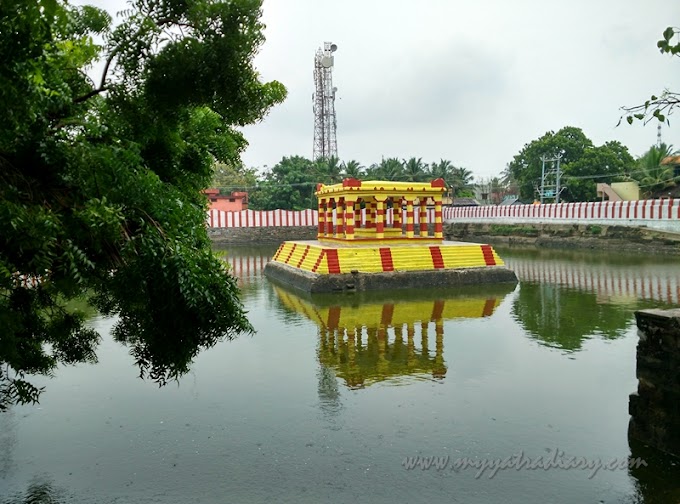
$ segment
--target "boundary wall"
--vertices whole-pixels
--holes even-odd
[[[588,202],[530,205],[487,206],[471,207],[446,207],[443,211],[444,223],[452,223],[523,224],[571,224],[644,227],[663,231],[680,233],[680,199]]]
[[[644,227],[662,231],[680,233],[680,199],[655,200],[587,202],[531,205],[485,206],[471,207],[443,207],[443,219],[445,223],[525,224],[571,224]],[[318,214],[316,210],[307,209],[302,211],[276,210],[267,211],[247,210],[232,212],[209,210],[207,216],[207,225],[211,228],[289,227],[307,227],[318,226]],[[387,209],[385,218],[386,226],[393,225],[393,209]],[[427,208],[428,222],[434,223],[434,208]],[[361,214],[361,222],[365,224],[366,214],[365,208]],[[402,222],[406,222],[406,212],[403,208]],[[335,210],[332,216],[335,223]]]

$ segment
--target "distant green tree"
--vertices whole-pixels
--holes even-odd
[[[84,316],[67,309],[67,303],[88,293],[100,313],[119,316],[112,333],[115,339],[129,346],[142,374],[163,383],[184,373],[199,350],[250,328],[240,301],[236,281],[212,251],[205,227],[206,198],[200,192],[210,184],[214,162],[237,163],[244,141],[235,128],[258,120],[275,104],[285,99],[285,88],[277,82],[261,83],[251,60],[264,40],[259,0],[210,1],[132,0],[114,28],[109,14],[92,6],[74,6],[63,0],[18,0],[0,2],[0,105],[4,114],[0,126],[0,410],[11,404],[37,400],[40,391],[25,379],[27,374],[48,374],[59,364],[95,359],[99,335],[84,323]],[[98,59],[105,61],[102,75],[93,83],[86,71]]]
[[[229,163],[215,163],[213,178],[211,182],[211,187],[220,189],[221,194],[228,194],[234,191],[254,191],[258,183],[258,174],[256,168],[247,168],[241,164],[235,166]]]
[[[327,184],[332,184],[339,183],[343,177],[342,173],[343,169],[342,165],[337,157],[332,156],[329,158],[325,158],[317,159],[313,164],[313,172],[316,177],[317,182]]]
[[[449,179],[455,168],[451,161],[442,159],[438,162],[434,162],[430,164],[427,168],[427,174],[430,179],[436,179],[440,178],[446,181]]]
[[[562,155],[561,162],[562,167],[581,158],[586,150],[593,147],[592,141],[585,136],[581,129],[573,127],[564,127],[556,133],[551,131],[537,139],[525,145],[523,149],[515,156],[508,166],[509,173],[519,185],[520,197],[524,200],[534,200],[537,195],[536,188],[540,185],[542,165],[541,157],[554,158],[558,155]]]
[[[422,158],[417,158],[413,157],[408,160],[403,160],[402,164],[403,166],[403,180],[410,182],[420,182],[425,181],[428,177],[425,169],[426,167],[425,163],[423,163]]]
[[[447,182],[451,188],[453,197],[474,197],[473,182],[474,178],[471,171],[462,167],[454,167],[451,171],[451,173]]]
[[[315,163],[309,159],[299,156],[285,157],[268,171],[264,175],[260,180],[258,189],[250,200],[250,207],[254,209],[267,210],[281,209],[300,210],[311,208],[317,208],[316,198],[314,194],[319,179]]]
[[[351,160],[342,164],[342,172],[343,178],[350,178],[361,179],[364,175],[364,168],[357,160]]]
[[[622,180],[635,168],[635,163],[627,148],[617,141],[610,141],[596,148],[592,142],[579,128],[565,127],[555,133],[551,131],[526,145],[513,159],[508,165],[505,177],[510,177],[518,184],[521,198],[530,201],[538,197],[537,190],[541,182],[542,158],[551,159],[561,156],[560,163],[563,191],[560,197],[560,201],[592,201],[596,199],[596,182],[612,182]],[[547,161],[545,169],[554,169],[555,161]]]
[[[651,147],[636,161],[636,170],[632,173],[632,178],[638,181],[643,195],[648,196],[656,192],[676,185],[680,178],[675,176],[674,167],[669,165],[662,165],[662,161],[668,157],[677,154],[672,145],[662,143]]]
[[[624,180],[625,174],[635,170],[635,160],[629,153],[627,148],[615,140],[600,146],[586,149],[581,157],[569,163],[564,165],[565,177],[563,181],[565,192],[563,199],[570,201],[593,201],[597,199],[596,189],[598,181],[609,183]]]
[[[386,159],[382,159],[380,163],[371,165],[367,170],[366,177],[370,179],[379,180],[402,181],[404,177],[404,170],[403,163],[397,158],[388,158]]]

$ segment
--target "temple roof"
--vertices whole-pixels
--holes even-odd
[[[429,182],[404,182],[371,180],[365,181],[349,178],[337,184],[329,185],[319,184],[315,193],[316,197],[327,196],[339,196],[352,194],[357,195],[383,194],[387,195],[404,196],[408,195],[419,196],[431,196],[444,193],[446,189],[445,183],[443,179],[436,179]]]

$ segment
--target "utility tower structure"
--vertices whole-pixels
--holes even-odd
[[[337,49],[337,45],[330,42],[324,42],[324,46],[316,51],[314,62],[314,71],[315,91],[313,95],[314,127],[314,136],[313,159],[327,159],[338,156],[337,151],[335,96],[337,89],[333,86],[332,77],[332,72],[334,64],[334,53]]]
[[[559,203],[561,192],[565,189],[561,185],[562,172],[560,166],[562,155],[558,154],[555,158],[546,158],[545,156],[541,156],[542,166],[541,185],[539,190],[540,202],[544,203],[546,199],[554,199],[554,203]],[[552,168],[546,169],[546,162],[551,163],[555,163]]]

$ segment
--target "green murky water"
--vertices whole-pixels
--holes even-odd
[[[241,280],[244,299],[258,334],[223,343],[198,357],[191,373],[179,383],[160,388],[139,379],[127,350],[106,337],[99,350],[100,364],[62,368],[47,384],[40,406],[18,407],[0,416],[0,502],[199,503],[329,502],[342,503],[649,502],[680,502],[680,463],[627,441],[628,395],[636,389],[634,309],[679,305],[680,267],[675,259],[607,254],[498,250],[522,280],[520,286],[384,294],[301,297],[267,281],[261,272],[273,249],[230,249],[227,259]],[[545,467],[575,457],[591,464],[589,469]],[[503,459],[516,465],[495,470],[480,465]],[[602,468],[593,475],[593,463],[615,459],[616,469]],[[113,321],[95,317],[92,323],[105,333]],[[645,461],[646,467],[622,468],[630,457]]]

